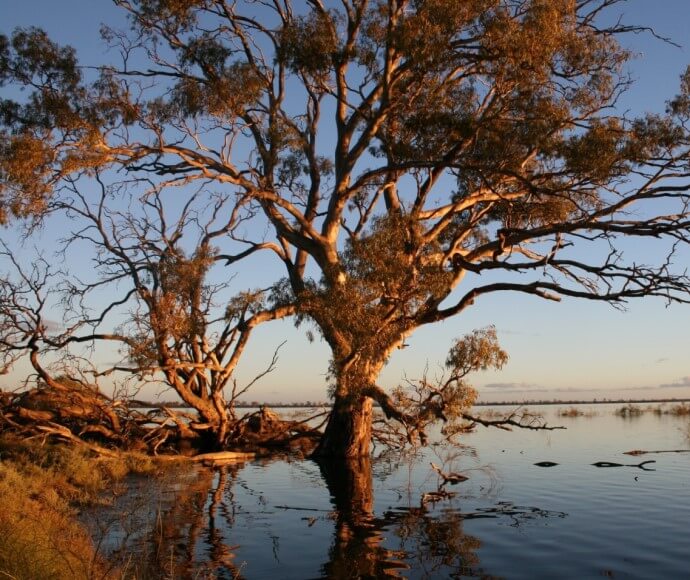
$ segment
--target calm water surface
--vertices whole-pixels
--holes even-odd
[[[147,536],[162,576],[201,578],[344,578],[373,577],[437,578],[476,577],[519,578],[690,578],[690,453],[668,453],[630,457],[622,452],[634,449],[690,449],[687,432],[690,418],[648,414],[626,419],[614,415],[612,405],[592,405],[594,417],[558,418],[557,407],[532,407],[551,423],[568,427],[561,431],[504,431],[482,428],[462,439],[464,447],[433,447],[411,458],[384,457],[337,470],[308,461],[261,460],[197,472],[168,486],[133,531]],[[465,483],[446,487],[456,495],[435,503],[422,502],[422,494],[439,489],[438,475],[428,467],[432,461],[450,471],[460,471],[471,478]],[[633,464],[654,459],[649,471],[629,466],[598,468],[590,464],[600,461]],[[123,540],[125,531],[111,528],[110,547]],[[533,463],[550,460],[559,464],[545,469]]]

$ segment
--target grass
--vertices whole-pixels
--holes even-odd
[[[510,413],[503,410],[496,409],[492,408],[483,409],[479,412],[478,416],[482,419],[487,420],[493,420],[502,419]]]
[[[120,577],[119,573],[101,557],[88,532],[76,517],[81,507],[106,501],[104,493],[130,473],[154,473],[158,468],[151,460],[143,456],[125,455],[120,459],[94,457],[87,451],[74,447],[33,440],[27,441],[5,434],[0,439],[0,578],[31,579],[82,579]]]
[[[670,407],[667,412],[669,414],[675,416],[690,416],[690,404],[684,403],[680,403]]]
[[[623,417],[638,417],[645,413],[649,412],[658,416],[669,415],[678,417],[685,416],[690,416],[690,404],[686,403],[679,403],[669,406],[662,404],[654,406],[648,406],[644,408],[635,405],[629,404],[619,408],[614,411],[614,414]]]
[[[636,417],[640,416],[646,411],[640,407],[632,404],[628,404],[615,410],[614,413],[615,415],[626,418]]]

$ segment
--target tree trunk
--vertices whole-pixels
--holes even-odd
[[[371,450],[373,405],[371,398],[359,395],[336,395],[330,417],[322,438],[313,455],[315,457],[340,457],[351,458],[368,456]]]

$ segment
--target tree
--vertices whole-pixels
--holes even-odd
[[[37,397],[58,411],[63,423],[72,423],[78,436],[95,432],[113,442],[127,442],[126,424],[131,417],[122,417],[123,401],[114,401],[99,390],[97,381],[104,376],[117,376],[116,386],[134,382],[136,391],[147,381],[170,387],[197,416],[176,412],[166,407],[162,427],[173,420],[179,437],[191,440],[200,449],[220,448],[240,442],[245,424],[235,413],[234,403],[258,380],[275,369],[277,350],[265,369],[243,387],[234,379],[235,369],[257,324],[285,315],[285,309],[265,309],[260,292],[230,293],[227,282],[212,283],[213,266],[233,259],[214,250],[211,242],[227,235],[242,223],[241,204],[226,212],[227,196],[192,194],[177,212],[165,205],[166,192],[156,189],[136,198],[121,185],[117,189],[117,207],[113,207],[113,192],[96,176],[101,192],[88,199],[73,187],[51,202],[53,211],[60,209],[79,226],[76,231],[65,233],[60,250],[67,263],[86,249],[93,254],[94,276],[85,280],[56,269],[41,257],[27,270],[1,241],[0,260],[10,266],[0,281],[0,352],[1,370],[8,370],[23,354],[28,354],[40,388],[31,401],[21,400],[20,413],[27,414],[26,403],[35,406]],[[117,345],[120,360],[103,364],[92,364],[86,356],[76,356],[74,349],[86,344],[91,351],[101,349],[105,342]],[[54,412],[32,418],[55,420]],[[88,416],[100,427],[80,423]],[[129,435],[139,438],[147,432],[137,429]],[[61,324],[47,318],[62,313]],[[140,423],[155,423],[154,417],[145,416]],[[127,212],[117,209],[126,197]],[[44,359],[54,359],[46,366]]]
[[[135,198],[120,186],[116,194],[119,202],[128,197],[127,212],[110,208],[112,191],[97,177],[101,187],[100,195],[90,202],[74,187],[71,197],[65,194],[53,203],[53,210],[62,209],[82,227],[66,238],[63,252],[69,254],[71,245],[87,242],[96,249],[95,264],[100,277],[90,282],[74,281],[65,288],[74,318],[82,325],[88,324],[98,327],[117,306],[127,304],[129,309],[116,334],[108,338],[121,344],[125,360],[104,370],[98,374],[124,373],[139,379],[161,380],[178,394],[184,403],[199,414],[198,420],[190,423],[172,415],[181,431],[206,440],[204,447],[222,448],[232,440],[230,432],[238,426],[234,403],[258,380],[275,369],[278,348],[265,369],[246,385],[239,387],[233,375],[256,325],[290,314],[291,306],[267,309],[260,291],[230,293],[228,281],[212,282],[214,266],[234,261],[238,257],[221,254],[218,240],[231,237],[247,218],[242,203],[232,204],[229,196],[200,191],[192,192],[178,211],[165,202],[171,193],[164,188],[143,189],[143,195]],[[89,297],[117,284],[121,295],[106,307],[99,316],[89,315]]]
[[[373,401],[414,435],[431,416],[443,420],[447,409],[469,400],[465,387],[437,393],[421,384],[416,406],[406,409],[375,383],[382,366],[413,330],[461,314],[484,294],[516,291],[556,301],[565,296],[621,304],[633,297],[659,296],[671,301],[688,301],[689,278],[674,268],[674,255],[688,241],[690,72],[681,79],[680,95],[669,101],[667,114],[634,118],[616,112],[616,101],[632,85],[624,70],[629,55],[616,38],[643,29],[607,19],[619,0],[343,0],[339,3],[237,0],[114,0],[130,17],[130,31],[104,30],[123,62],[103,66],[99,78],[89,84],[81,78],[73,54],[50,43],[39,31],[20,31],[2,44],[2,80],[34,87],[28,101],[3,103],[2,196],[6,214],[24,215],[59,197],[62,184],[96,169],[122,168],[130,175],[181,185],[216,183],[241,198],[270,225],[271,236],[243,240],[250,249],[273,251],[286,270],[271,292],[273,303],[314,324],[332,351],[333,410],[317,455],[359,456],[369,453]],[[455,345],[448,363],[457,383],[464,370],[500,364],[495,343],[483,359],[466,359],[472,335]],[[622,253],[625,239],[665,240],[662,259],[655,265],[639,264]]]

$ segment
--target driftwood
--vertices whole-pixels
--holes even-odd
[[[59,438],[79,445],[87,448],[91,451],[99,455],[110,457],[119,457],[119,452],[99,446],[99,445],[86,441],[75,435],[68,429],[61,425],[51,423],[47,425],[37,425],[36,428],[40,433],[51,436],[55,436]]]
[[[71,381],[57,386],[44,385],[19,393],[2,393],[0,400],[0,431],[11,431],[23,437],[53,437],[83,446],[100,455],[113,456],[118,454],[113,448],[128,450],[145,450],[145,436],[147,429],[143,428],[143,422],[121,402],[112,400],[94,387]]]
[[[158,460],[169,462],[186,462],[201,463],[205,466],[209,467],[239,463],[254,459],[257,453],[251,452],[223,451],[221,452],[216,452],[202,453],[194,455],[159,455],[155,457]]]
[[[497,419],[487,419],[467,413],[462,414],[463,418],[469,422],[468,431],[478,424],[487,427],[493,427],[508,431],[511,431],[512,427],[516,427],[522,429],[543,431],[560,430],[565,430],[566,426],[550,426],[542,421],[542,417],[518,409],[509,414],[505,417]]]
[[[328,411],[318,413],[304,420],[285,420],[264,405],[260,410],[244,418],[238,431],[238,440],[246,446],[252,446],[258,448],[277,448],[296,449],[306,452],[311,452],[321,436],[320,425],[313,427],[309,424],[314,420],[328,416]]]
[[[186,456],[186,460],[215,464],[239,461],[253,458],[256,451],[268,448],[306,452],[312,449],[322,433],[310,424],[314,419],[326,417],[327,412],[321,412],[304,420],[285,420],[266,407],[255,413],[237,419],[230,408],[227,413],[234,418],[222,448],[205,436],[212,426],[200,420],[197,414],[169,408],[164,405],[144,413],[130,408],[126,401],[112,400],[94,387],[71,381],[57,386],[45,385],[19,393],[0,392],[0,431],[12,431],[23,437],[53,437],[86,447],[101,455],[117,455],[117,450],[138,451],[158,456]],[[209,455],[206,451],[219,451]]]

